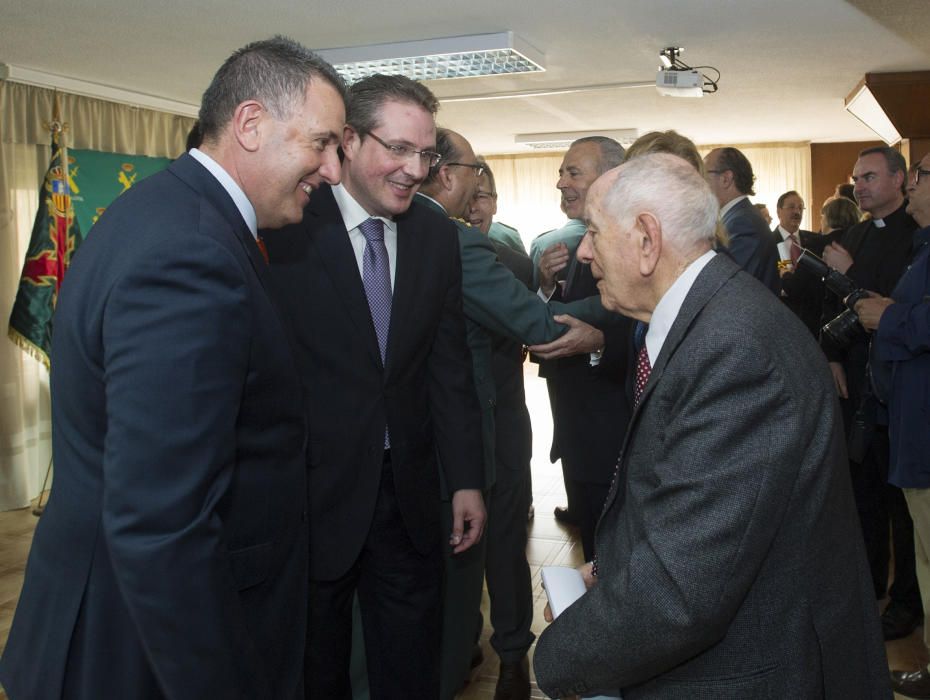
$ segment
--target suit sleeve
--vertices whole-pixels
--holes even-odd
[[[636,422],[631,427],[628,463],[619,494],[598,525],[598,548],[609,546],[612,537],[631,538],[629,558],[618,562],[609,551],[599,551],[599,581],[540,635],[534,659],[539,686],[551,696],[632,686],[674,668],[721,640],[758,574],[796,487],[802,456],[797,436],[810,433],[802,425],[804,412],[792,406],[792,395],[767,351],[746,332],[731,340],[756,349],[741,355],[758,360],[733,367],[733,356],[715,342],[688,347],[688,357],[674,373],[667,370],[640,410],[639,423],[651,422],[654,445],[636,444]]]
[[[561,336],[568,328],[552,320],[555,314],[568,313],[596,326],[611,316],[595,297],[570,304],[553,303],[547,304],[514,277],[513,273],[498,260],[493,245],[479,231],[459,226],[459,237],[461,248],[464,310],[468,317],[486,329],[525,344],[536,344],[548,342]]]
[[[183,252],[164,244],[154,248],[145,263],[129,270],[112,288],[104,314],[103,331],[108,429],[105,442],[102,533],[106,540],[121,593],[164,694],[171,698],[269,698],[268,681],[258,653],[246,630],[217,507],[230,490],[236,468],[236,424],[249,361],[252,322],[248,294],[241,267],[226,249],[210,238],[192,235]]]
[[[485,487],[482,445],[481,414],[476,396],[472,370],[472,362],[466,339],[465,320],[462,309],[462,266],[459,261],[459,249],[454,237],[449,236],[449,281],[444,293],[443,307],[437,331],[428,358],[428,369],[430,377],[430,413],[442,470],[450,493],[463,489],[480,489]]]

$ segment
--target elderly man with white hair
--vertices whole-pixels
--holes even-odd
[[[590,189],[585,214],[588,231],[578,255],[592,262],[604,306],[650,324],[637,363],[634,412],[596,535],[594,564],[582,568],[589,590],[554,621],[538,640],[534,661],[538,685],[554,698],[600,690],[631,700],[646,698],[890,698],[889,678],[868,571],[854,511],[836,395],[827,365],[807,330],[765,287],[725,256],[712,252],[718,202],[692,165],[670,154],[641,155],[603,175]]]

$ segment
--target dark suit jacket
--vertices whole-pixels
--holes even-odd
[[[61,290],[51,354],[55,483],[50,502],[37,527],[19,607],[3,660],[2,681],[13,700],[48,698],[292,698],[301,697],[307,573],[305,426],[296,372],[284,326],[267,292],[269,274],[252,237],[230,197],[201,165],[185,154],[167,169],[132,188],[109,207],[78,252]]]
[[[597,689],[622,689],[624,699],[665,698],[732,700],[751,698],[891,698],[888,673],[871,583],[853,503],[836,397],[830,373],[812,338],[786,308],[724,256],[718,255],[700,272],[670,330],[630,423],[621,458],[621,469],[597,528],[598,582],[545,630],[537,643],[534,661],[538,686],[553,697]]]
[[[382,362],[359,270],[343,219],[329,186],[314,192],[301,224],[268,233],[265,239],[280,300],[296,336],[296,356],[309,415],[309,460],[311,577],[322,580],[338,579],[356,561],[369,528],[379,490],[385,426],[389,428],[396,497],[409,538],[418,550],[425,554],[440,546],[438,454],[449,489],[483,488],[480,426],[465,335],[461,290],[461,264],[455,226],[450,220],[415,203],[398,219],[397,257],[386,365]]]
[[[822,279],[808,269],[800,266],[793,271],[785,273],[781,278],[782,291],[781,298],[810,331],[815,338],[819,338],[824,292],[824,285]],[[835,240],[838,236],[831,234],[820,235],[809,231],[799,230],[799,241],[802,248],[809,250],[821,258],[826,244]],[[773,235],[781,242],[781,234],[776,230]]]
[[[748,199],[744,198],[735,205],[722,217],[722,221],[727,230],[730,239],[726,252],[739,266],[755,277],[777,295],[781,289],[777,267],[778,252],[770,230],[759,212]]]
[[[591,366],[589,353],[540,362],[540,376],[546,378],[553,418],[553,439],[550,451],[550,461],[562,460],[563,469],[569,478],[588,483],[608,484],[612,478],[621,441],[630,416],[631,404],[626,385],[631,363],[631,342],[632,320],[612,312],[606,321],[594,324],[605,333],[605,349],[599,365]],[[570,265],[565,289],[558,288],[553,298],[576,303],[582,299],[599,299],[599,293],[589,265],[582,264],[573,258]]]

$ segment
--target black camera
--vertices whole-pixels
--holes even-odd
[[[806,269],[823,281],[829,290],[843,300],[847,309],[823,326],[821,331],[840,347],[846,347],[858,336],[865,333],[854,307],[860,300],[869,297],[868,291],[857,287],[853,281],[838,271],[829,267],[823,260],[809,250],[805,248],[797,260],[798,267]]]

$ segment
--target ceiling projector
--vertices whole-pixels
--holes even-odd
[[[669,47],[662,50],[659,55],[662,64],[659,68],[656,77],[656,89],[662,96],[700,98],[708,91],[716,91],[716,81],[710,81],[713,90],[705,90],[705,84],[709,79],[696,68],[690,66],[681,61],[680,56],[684,49],[680,47]]]

